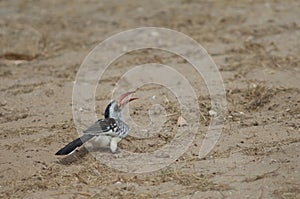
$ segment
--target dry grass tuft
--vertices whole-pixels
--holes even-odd
[[[270,99],[274,96],[275,92],[274,90],[265,87],[260,84],[257,85],[253,85],[252,87],[249,86],[247,91],[246,92],[245,97],[246,103],[246,109],[251,110],[256,110],[261,107],[270,102]]]

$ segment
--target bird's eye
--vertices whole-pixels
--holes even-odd
[[[114,111],[119,111],[119,106],[117,104],[114,108]]]

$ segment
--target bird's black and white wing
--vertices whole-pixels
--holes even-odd
[[[111,118],[104,118],[106,119],[101,119],[96,122],[82,133],[92,135],[96,136],[101,135],[107,135],[114,136],[116,131],[117,131],[118,127],[118,123],[115,119]]]
[[[117,136],[121,138],[125,138],[127,135],[129,131],[129,128],[127,124],[119,119],[107,118],[108,119],[103,119],[99,120],[93,125],[86,130],[85,129],[84,134],[88,134],[97,136],[100,135],[104,135],[108,136],[115,137]]]

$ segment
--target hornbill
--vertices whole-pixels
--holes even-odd
[[[125,105],[134,100],[139,98],[130,98],[123,102],[122,101],[128,96],[134,93],[134,91],[131,92],[128,92],[120,96],[115,100],[111,101],[106,107],[104,115],[104,119],[100,119],[91,126],[84,131],[82,136],[76,139],[68,144],[64,147],[59,150],[55,155],[65,155],[70,154],[73,152],[84,143],[90,140],[95,144],[99,146],[104,146],[109,144],[111,152],[115,153],[117,149],[117,145],[121,140],[127,136],[129,132],[129,126],[125,123],[121,113],[122,110]]]

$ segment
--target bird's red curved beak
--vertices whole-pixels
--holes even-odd
[[[118,100],[116,100],[122,108],[127,104],[132,101],[137,99],[139,98],[130,98],[123,102],[122,101],[128,96],[136,92],[134,91],[130,91],[132,92],[128,92],[124,94],[123,94],[116,99]]]

